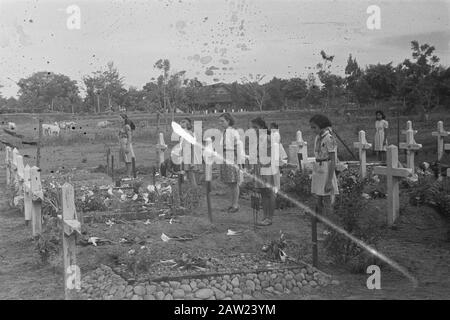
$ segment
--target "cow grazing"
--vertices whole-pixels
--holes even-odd
[[[97,123],[97,127],[101,128],[105,128],[112,123],[106,120],[105,121],[101,121]]]
[[[13,122],[8,122],[8,126],[9,130],[13,130],[13,132],[16,128],[16,124]]]
[[[53,136],[59,136],[60,132],[60,127],[56,121],[54,124],[43,124],[42,126],[44,135]]]

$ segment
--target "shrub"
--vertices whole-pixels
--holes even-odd
[[[360,179],[359,174],[354,170],[347,170],[339,175],[339,181],[340,193],[336,198],[333,215],[330,218],[334,223],[352,235],[370,246],[375,247],[380,237],[380,229],[376,222],[375,217],[369,214],[365,214],[369,199],[362,198],[362,194],[372,182],[369,178],[364,179]],[[365,267],[370,264],[380,264],[372,255],[368,254],[359,246],[353,241],[338,231],[330,228],[324,242],[325,248],[330,256],[335,262],[349,266],[353,272],[358,272],[365,271]]]

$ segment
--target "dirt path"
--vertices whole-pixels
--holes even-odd
[[[64,295],[62,286],[63,282],[62,277],[49,267],[40,265],[39,260],[34,249],[34,244],[31,237],[31,227],[26,227],[20,211],[9,207],[6,195],[6,189],[4,169],[2,168],[0,176],[0,300],[10,299],[39,299],[37,300],[49,299],[53,300],[62,299]]]

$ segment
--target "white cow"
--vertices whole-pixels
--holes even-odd
[[[43,124],[42,126],[44,135],[59,136],[60,132],[60,127],[56,121],[54,124]]]
[[[106,120],[104,121],[102,121],[98,122],[97,126],[101,128],[106,128],[107,126],[111,124],[112,123]]]
[[[13,122],[8,122],[8,126],[9,130],[15,130],[16,128],[16,124]]]

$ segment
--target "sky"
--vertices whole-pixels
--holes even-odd
[[[18,89],[16,81],[39,71],[47,71],[64,74],[77,81],[82,89],[82,77],[103,69],[112,60],[123,78],[126,88],[133,86],[139,88],[160,74],[153,66],[158,59],[165,58],[170,60],[173,71],[186,71],[186,77],[198,79],[207,83],[241,81],[243,77],[259,74],[264,75],[263,83],[274,77],[288,78],[296,76],[306,77],[308,73],[318,71],[314,68],[321,61],[320,50],[335,56],[331,71],[343,75],[348,55],[352,54],[361,66],[390,62],[399,63],[411,56],[410,42],[414,40],[434,45],[443,65],[450,66],[450,1],[411,1],[317,0],[312,1],[300,0],[119,0],[115,1],[97,0],[0,0],[0,87],[0,93],[5,97],[16,96]],[[371,14],[366,11],[371,4],[380,7],[380,29],[369,29],[366,22]],[[74,11],[67,11],[72,4],[79,8],[80,28],[73,24]]]

